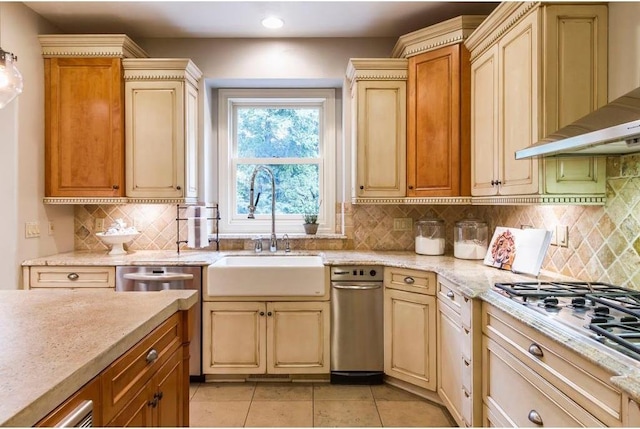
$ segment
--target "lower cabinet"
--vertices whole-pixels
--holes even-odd
[[[409,292],[391,288],[388,280],[391,276],[385,270],[384,311],[384,374],[432,391],[436,391],[436,301],[435,296]],[[408,286],[421,282],[414,277],[424,277],[433,274],[421,272],[412,273],[407,270],[402,270]]]
[[[482,376],[483,426],[495,425],[504,426],[600,427],[604,426],[615,427],[625,424],[623,394],[609,382],[613,374],[590,362],[585,358],[547,337],[504,312],[484,302],[482,306]]]
[[[307,302],[204,302],[203,307],[203,373],[211,374],[313,374],[330,372],[330,356],[329,352],[330,336],[330,312],[329,301],[309,301]]]
[[[182,349],[177,349],[155,375],[121,411],[109,422],[107,426],[124,427],[179,427],[183,419],[183,409],[182,404],[184,392],[182,390]]]

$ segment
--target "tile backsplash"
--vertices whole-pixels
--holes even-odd
[[[640,290],[640,154],[618,158],[607,158],[607,201],[605,206],[490,206],[358,205],[344,204],[344,219],[346,239],[335,238],[325,239],[320,237],[295,241],[294,249],[414,250],[414,231],[393,231],[393,219],[401,217],[415,220],[435,216],[445,220],[447,241],[445,253],[453,254],[453,226],[456,221],[471,216],[485,220],[489,224],[490,234],[495,226],[519,227],[526,225],[553,230],[558,225],[569,226],[569,244],[567,248],[551,246],[543,264],[543,269],[560,273],[584,280],[608,282]],[[95,218],[105,218],[105,226],[109,226],[115,218],[123,218],[127,224],[135,226],[143,233],[129,245],[131,249],[166,250],[175,249],[176,233],[176,205],[83,205],[75,208],[75,250],[104,250],[108,248],[94,236]],[[234,239],[221,241],[221,250],[251,249],[251,240]],[[186,237],[186,222],[181,225],[181,237]],[[338,222],[343,219],[339,213]]]

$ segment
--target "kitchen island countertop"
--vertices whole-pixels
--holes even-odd
[[[82,291],[36,290],[32,291],[9,290],[0,292],[0,383],[0,426],[32,426],[83,386],[175,312],[188,309],[197,302],[197,292],[184,290],[155,292],[121,293],[99,290]]]

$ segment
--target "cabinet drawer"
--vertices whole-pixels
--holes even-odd
[[[47,266],[45,267],[30,267],[30,288],[115,288],[115,267],[76,266],[54,267]]]
[[[461,383],[463,388],[468,392],[472,392],[472,365],[471,360],[461,356]]]
[[[173,352],[181,346],[182,340],[182,327],[179,314],[175,314],[168,319],[141,341],[124,354],[103,372],[102,381],[102,387],[104,410],[103,421],[110,421],[136,394],[159,368],[167,361]]]
[[[463,420],[467,427],[471,426],[472,412],[472,401],[471,394],[469,390],[463,387],[462,390],[461,413]]]
[[[395,289],[411,292],[429,295],[435,295],[436,291],[436,273],[396,268],[385,268],[384,273],[384,281],[385,287]]]
[[[596,418],[608,426],[621,426],[622,394],[607,382],[612,375],[584,358],[515,319],[504,312],[490,305],[483,305],[482,316],[483,333],[493,340],[546,381],[569,397],[583,408],[590,411]]]
[[[573,427],[587,426],[592,427],[599,427],[604,425],[547,381],[494,341],[485,336],[483,340],[483,373],[489,375],[483,384],[483,400],[490,408],[494,408],[511,420],[510,425],[518,427],[526,426]]]
[[[439,301],[444,304],[452,308],[459,316],[461,313],[462,295],[458,291],[456,287],[450,282],[442,277],[438,277],[437,292],[437,296]]]

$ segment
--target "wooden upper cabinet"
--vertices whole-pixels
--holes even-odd
[[[45,65],[45,197],[120,197],[125,195],[124,100],[124,87],[122,58],[148,56],[145,52],[125,35],[40,35],[40,39]]]
[[[45,196],[115,197],[124,195],[124,119],[122,67],[120,58],[46,58],[45,65]]]
[[[404,197],[406,189],[406,91],[407,61],[403,59],[351,59],[347,71],[351,91],[349,123],[352,139],[352,201],[357,202],[358,198],[383,197]]]
[[[589,113],[607,102],[607,6],[603,4],[564,4],[524,2],[503,2],[464,43],[471,53],[471,131],[471,151],[472,155],[471,194],[476,197],[521,196],[535,196],[521,202],[567,202],[564,196],[574,194],[576,203],[581,201],[584,194],[603,197],[605,190],[605,157],[577,157],[515,160],[515,152],[537,142],[549,134]],[[557,198],[553,194],[564,195]]]
[[[180,198],[196,200],[198,190],[197,157],[198,145],[198,82],[202,75],[201,71],[189,59],[127,59],[123,61],[125,82],[126,197],[141,198]]]
[[[408,70],[407,167],[407,196],[455,196],[470,195],[470,152],[469,141],[470,113],[469,109],[470,97],[469,53],[462,44],[456,44],[417,55],[409,58]]]

